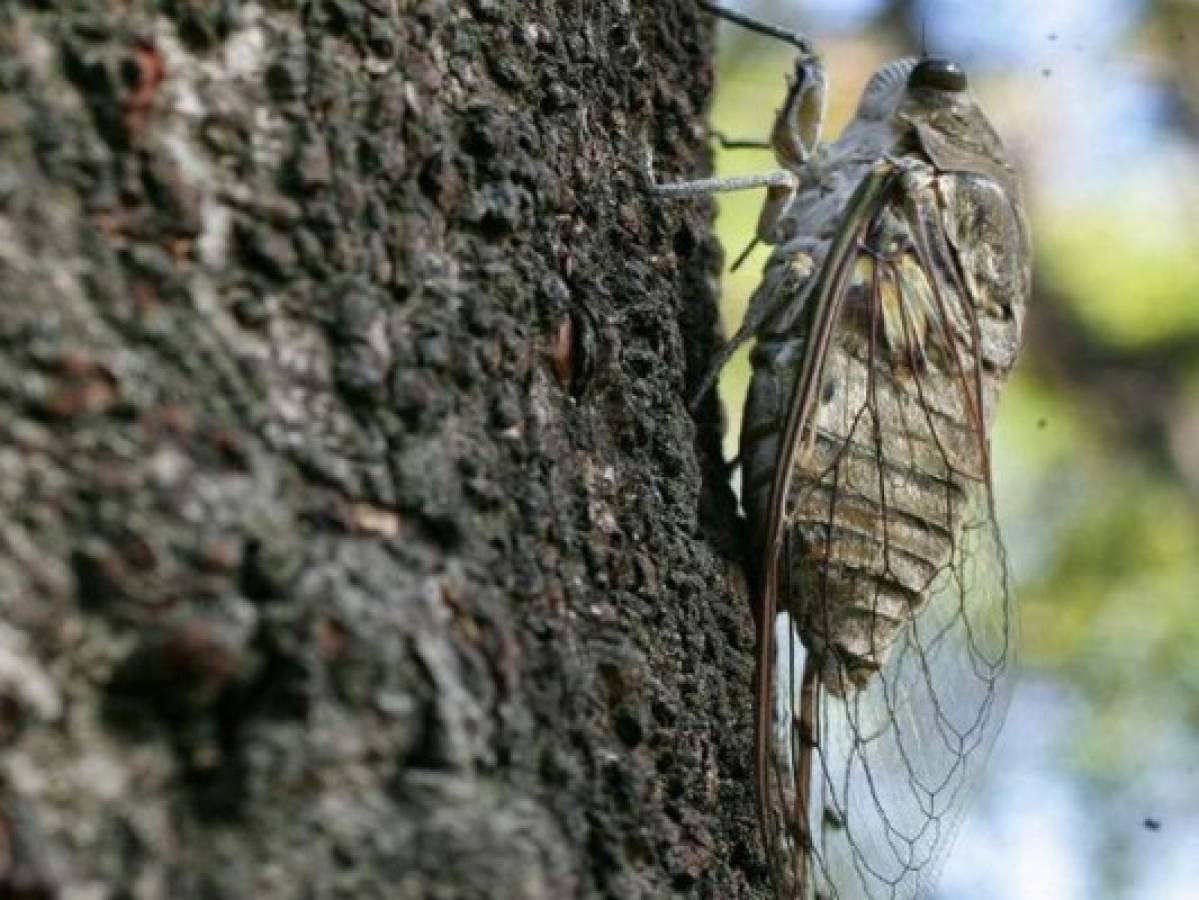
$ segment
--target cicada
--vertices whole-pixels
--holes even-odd
[[[946,59],[925,57],[891,61],[870,78],[854,116],[835,143],[820,142],[827,83],[820,60],[806,40],[701,1],[704,8],[797,46],[796,69],[769,141],[781,168],[760,176],[658,186],[664,196],[763,186],[768,190],[756,237],[774,246],[741,330],[720,358],[748,337],[757,338],[740,442],[742,504],[748,523],[757,638],[756,697],[756,772],[764,845],[778,896],[802,900],[927,898],[1006,709],[1013,663],[1015,619],[1007,561],[996,520],[990,439],[999,397],[1017,355],[1031,279],[1029,234],[1014,170],[995,131],[969,92],[963,69]]]

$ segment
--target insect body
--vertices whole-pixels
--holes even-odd
[[[1004,714],[1015,620],[991,488],[990,432],[1001,388],[1015,360],[1030,283],[1028,233],[1012,169],[995,133],[968,92],[964,72],[944,59],[903,59],[874,74],[852,121],[834,144],[818,144],[824,85],[820,62],[800,38],[800,59],[770,142],[783,169],[752,180],[769,189],[757,236],[776,246],[736,342],[757,336],[741,441],[743,506],[750,524],[758,635],[756,764],[764,843],[781,898],[863,900],[928,897],[972,785]],[[724,189],[728,184],[710,181],[658,188],[674,194]]]

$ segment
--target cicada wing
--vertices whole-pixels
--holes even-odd
[[[788,447],[805,439],[818,465],[807,468],[823,510],[826,565],[801,585],[778,585],[783,604],[768,603],[766,623],[769,725],[759,759],[766,841],[780,896],[805,900],[899,900],[928,897],[1003,718],[1010,693],[1015,621],[1005,554],[995,518],[990,475],[989,424],[1016,339],[997,341],[997,333],[1019,329],[1003,302],[979,297],[971,260],[964,256],[937,191],[909,192],[871,210],[870,226],[852,233],[879,237],[879,245],[866,248],[859,237],[826,260],[811,307],[837,317],[850,291],[865,291],[868,323],[813,318],[813,335],[836,326],[836,336],[812,342],[826,349],[816,364],[806,359],[794,392],[809,405],[805,421],[783,429]],[[839,400],[816,411],[811,402],[811,376],[839,388]],[[795,528],[812,530],[812,513],[792,497],[784,538]],[[869,673],[836,675],[837,667],[856,652]],[[825,272],[855,273],[835,280],[828,298],[819,292]],[[820,625],[820,617],[857,623],[849,629]],[[846,601],[846,581],[860,588]],[[878,584],[872,600],[860,587]],[[994,259],[977,255],[990,270]]]

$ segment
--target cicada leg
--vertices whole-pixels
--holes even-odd
[[[795,47],[803,54],[811,54],[811,43],[804,35],[762,22],[747,15],[721,6],[708,0],[697,0],[697,5],[709,13],[745,28],[750,31],[788,43]]]
[[[747,190],[764,187],[794,191],[798,185],[798,179],[794,172],[782,169],[742,176],[718,177],[671,183],[657,183],[653,176],[652,159],[647,161],[647,169],[651,183],[651,192],[659,196],[677,198],[704,196],[714,193]]]
[[[768,243],[776,242],[776,224],[785,212],[798,189],[799,181],[797,174],[785,169],[751,175],[658,184],[654,179],[652,161],[647,150],[646,168],[652,194],[663,197],[681,198],[708,195],[713,193],[753,189],[767,187],[767,198],[759,219],[758,239]],[[722,368],[737,349],[758,331],[761,326],[773,316],[788,298],[784,293],[774,297],[772,291],[768,303],[752,303],[750,312],[736,334],[724,344],[705,373],[691,401],[693,409],[703,399],[714,384]]]
[[[749,139],[740,139],[730,138],[718,129],[709,132],[723,150],[739,150],[743,149],[762,150],[773,150],[773,145],[767,141]]]
[[[647,151],[646,169],[653,194],[663,197],[690,197],[765,187],[766,193],[753,240],[738,257],[732,268],[737,269],[759,242],[772,245],[796,238],[783,225],[804,180],[818,180],[818,151],[826,104],[827,84],[822,64],[803,37],[778,29],[712,3],[700,0],[701,7],[712,13],[756,32],[785,40],[800,50],[784,104],[777,114],[768,143],[759,145],[741,141],[740,146],[767,146],[773,150],[781,168],[760,174],[658,184],[653,174],[652,161]],[[794,298],[765,283],[755,295],[745,319],[738,331],[723,347],[704,376],[690,405],[694,408],[711,389],[724,365],[744,342],[755,335]],[[806,252],[806,248],[797,246],[795,250]]]

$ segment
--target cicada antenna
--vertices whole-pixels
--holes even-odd
[[[813,51],[811,43],[804,35],[765,23],[739,12],[725,8],[707,0],[695,0],[700,8],[718,17],[738,25],[752,32],[779,40],[794,46],[804,55],[811,55]]]

